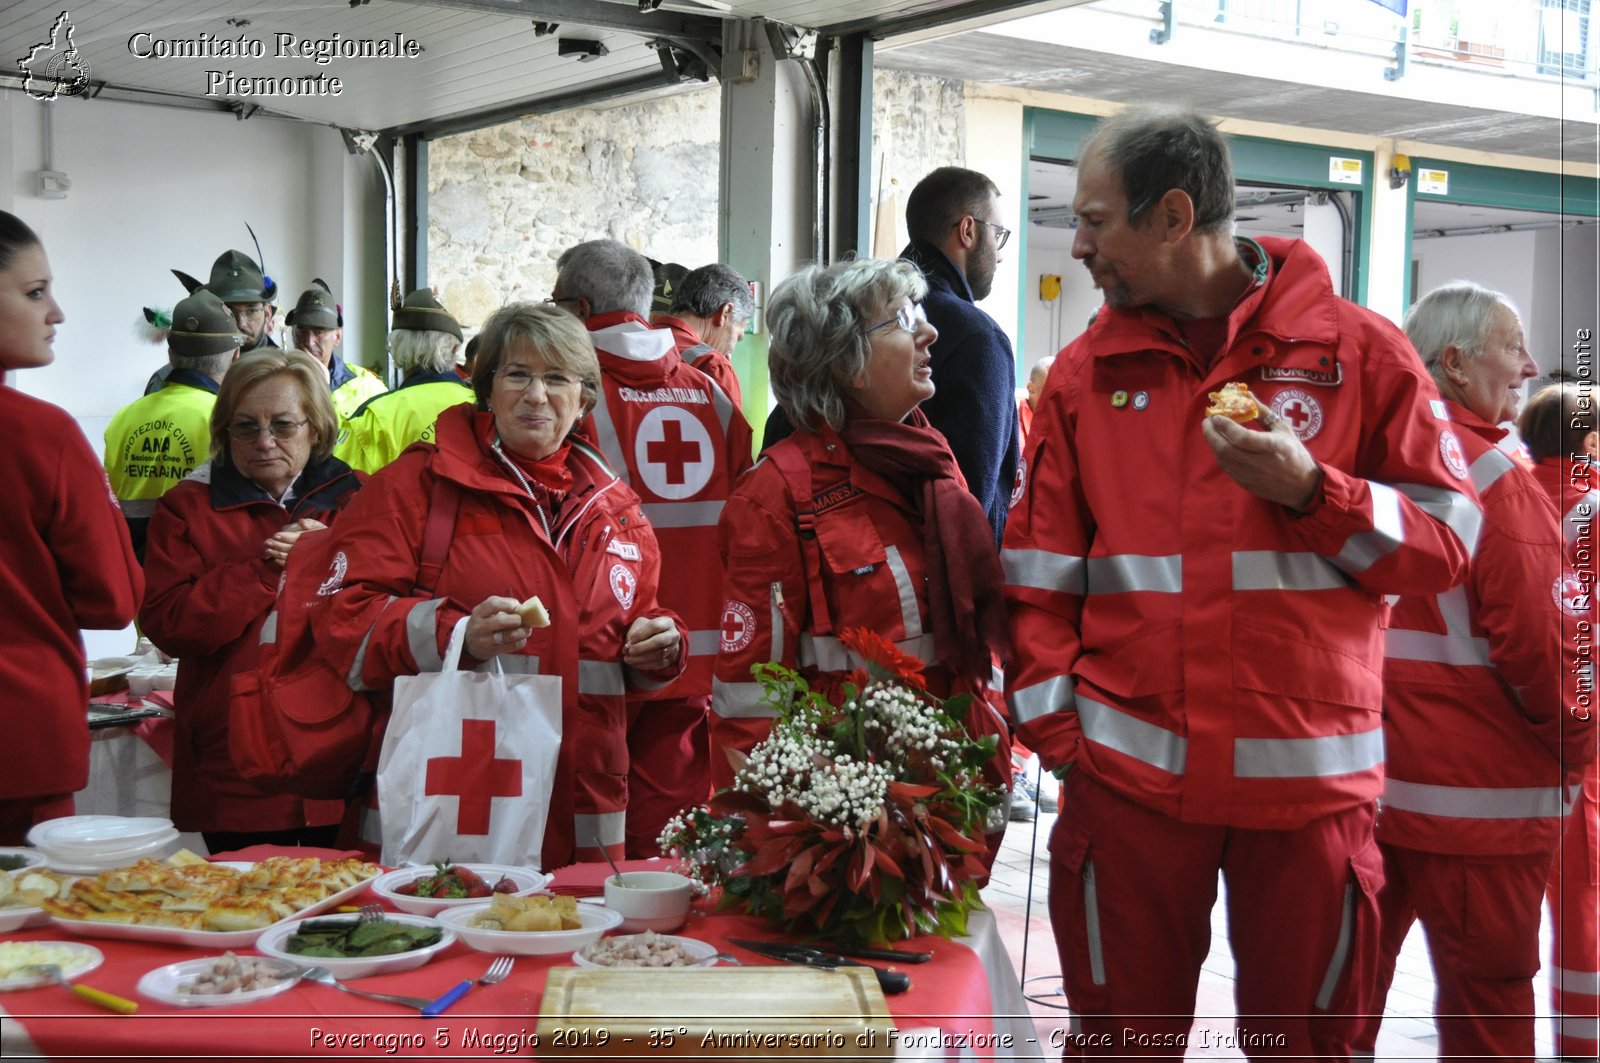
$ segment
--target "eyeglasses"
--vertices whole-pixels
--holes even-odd
[[[546,393],[569,391],[580,386],[581,382],[579,378],[559,371],[553,371],[537,374],[518,367],[496,370],[496,381],[505,391],[518,392],[526,391],[536,379],[540,381]]]
[[[920,323],[927,320],[925,311],[921,303],[908,303],[900,306],[892,318],[866,328],[863,333],[867,334],[896,325],[908,333],[915,333]]]
[[[261,303],[253,304],[229,304],[229,310],[237,321],[253,321],[262,318],[268,311],[268,305]]]
[[[294,422],[275,420],[264,426],[254,422],[241,422],[228,427],[228,434],[232,440],[248,443],[256,441],[264,431],[268,431],[275,440],[284,441],[296,436],[309,421]]]
[[[974,221],[995,231],[996,250],[1004,249],[1013,231],[1001,225],[972,216]],[[952,224],[951,228],[954,229],[964,221],[966,215]]]
[[[543,301],[546,303],[558,305],[579,302],[581,297],[557,297],[552,294]]]

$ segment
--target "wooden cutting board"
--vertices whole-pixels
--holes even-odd
[[[893,1023],[873,971],[856,967],[830,971],[801,967],[732,967],[661,970],[556,967],[549,971],[537,1028],[538,1056],[558,1058],[740,1057],[748,1059],[766,1056],[889,1059],[895,1054],[888,1034]]]

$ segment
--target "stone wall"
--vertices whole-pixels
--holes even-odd
[[[532,118],[433,141],[429,153],[429,280],[444,304],[471,329],[507,300],[545,298],[554,284],[555,260],[566,247],[596,237],[614,237],[658,260],[697,265],[716,260],[720,88],[712,85],[641,103],[605,109],[581,109]],[[893,254],[904,241],[904,196],[919,178],[935,167],[962,161],[962,83],[881,70],[874,77],[873,196],[895,194]]]

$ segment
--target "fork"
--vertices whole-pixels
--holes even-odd
[[[483,976],[476,980],[467,980],[460,983],[431,1003],[427,1004],[422,1010],[422,1017],[433,1017],[439,1015],[468,992],[474,985],[491,985],[504,981],[511,971],[515,960],[512,956],[504,955],[496,958],[491,964]]]
[[[388,1003],[392,1003],[420,1010],[428,1006],[430,1002],[423,998],[379,993],[355,988],[340,981],[325,967],[315,966],[302,969],[295,975],[296,979],[304,979],[335,987],[349,993],[365,998]]]
[[[35,972],[62,987],[69,989],[72,993],[101,1007],[122,1014],[133,1014],[139,1009],[138,1003],[86,985],[72,983],[66,979],[60,966],[55,964],[39,964],[22,967],[21,972]]]
[[[358,909],[358,921],[364,923],[376,921],[384,916],[385,912],[381,905],[374,903],[361,904]]]

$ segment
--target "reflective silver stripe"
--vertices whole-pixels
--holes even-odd
[[[707,376],[705,378],[711,389],[712,404],[721,426],[725,438],[736,408],[730,397],[723,390],[716,381]]]
[[[118,501],[125,516],[134,519],[147,519],[152,518],[159,499],[129,499]]]
[[[1000,552],[1006,585],[1077,594],[1082,594],[1085,589],[1086,558],[1033,549],[1006,549]]]
[[[609,415],[608,400],[602,389],[602,395],[592,411],[592,415],[596,430],[596,441],[607,463],[616,474],[626,482],[629,482],[629,468],[614,425]]]
[[[1559,1016],[1558,1025],[1558,1037],[1563,1040],[1584,1041],[1595,1041],[1600,1038],[1600,1021],[1592,1016],[1569,1016],[1564,1014]]]
[[[997,693],[1003,694],[1005,690],[1004,670],[998,666],[992,666],[989,682],[989,689]]]
[[[688,641],[688,655],[692,657],[703,656],[714,656],[718,651],[720,643],[720,630],[690,630]]]
[[[1027,723],[1056,712],[1074,711],[1076,707],[1073,679],[1068,675],[1062,674],[1032,685],[1014,690],[1006,697],[1016,724]]]
[[[863,659],[848,651],[838,639],[831,636],[815,636],[802,631],[799,641],[798,654],[800,667],[812,666],[821,671],[848,671],[865,663]],[[935,660],[934,638],[930,634],[910,639],[897,641],[893,644],[903,652],[912,655],[925,664]]]
[[[1473,666],[1492,667],[1487,639],[1470,637],[1460,638],[1432,633],[1398,629],[1386,631],[1384,655],[1386,659],[1430,662],[1458,666]]]
[[[1347,961],[1353,937],[1355,912],[1355,883],[1347,882],[1344,893],[1339,931],[1336,939],[1334,951],[1315,1000],[1315,1007],[1320,1010],[1327,1010]]]
[[[1385,783],[1383,807],[1432,816],[1461,819],[1491,820],[1564,817],[1569,807],[1562,787],[1534,788],[1491,788],[1446,786],[1408,782],[1390,777]]]
[[[578,664],[578,690],[580,694],[607,696],[622,696],[625,692],[625,688],[622,664],[615,662],[580,660]]]
[[[1600,509],[1600,490],[1591,489],[1569,509],[1562,519],[1565,543],[1569,547],[1592,526]]]
[[[764,689],[759,683],[751,682],[735,683],[714,679],[712,686],[712,708],[717,715],[726,719],[749,718],[774,718],[779,714],[772,705],[763,701]]]
[[[1453,638],[1471,637],[1471,615],[1464,585],[1458,585],[1435,597],[1435,601],[1445,627],[1446,634]]]
[[[376,620],[373,627],[369,629],[359,645],[351,666],[346,676],[347,684],[352,690],[360,692],[371,689],[364,684],[363,677],[365,659],[372,636],[376,626]],[[394,601],[395,597],[391,595],[386,598],[383,608]],[[381,617],[382,609],[376,614]]]
[[[783,590],[781,581],[773,581],[770,585],[771,659],[778,662],[784,662],[785,638],[784,616],[782,612],[783,598]]]
[[[1134,592],[1180,593],[1182,589],[1182,555],[1155,556],[1132,554],[1089,557],[1087,564],[1087,593],[1092,594],[1127,593]]]
[[[1103,987],[1107,982],[1096,876],[1092,859],[1085,859],[1082,874],[1084,894],[1085,926],[1092,984]]]
[[[1342,589],[1350,586],[1350,580],[1336,567],[1320,555],[1308,552],[1240,551],[1232,554],[1233,591],[1319,590]]]
[[[1429,485],[1397,484],[1396,489],[1430,517],[1443,523],[1454,531],[1469,556],[1475,555],[1481,526],[1482,514],[1477,504],[1463,493]]]
[[[268,615],[262,626],[259,639],[261,645],[273,644],[277,642],[278,611],[274,608]]]
[[[382,844],[382,826],[380,809],[367,804],[360,810],[358,824],[358,837],[362,840],[381,848]]]
[[[1076,705],[1084,737],[1089,740],[1172,774],[1180,775],[1184,773],[1187,743],[1184,737],[1086,697],[1077,696]]]
[[[1593,996],[1600,996],[1600,973],[1562,968],[1557,967],[1551,975],[1557,989],[1561,992]]]
[[[625,811],[601,813],[575,813],[573,818],[577,847],[582,848],[607,847],[625,844]]]
[[[1513,468],[1513,460],[1497,448],[1491,447],[1469,466],[1469,477],[1481,497],[1505,474]]]
[[[509,675],[540,675],[539,665],[541,659],[537,656],[514,654],[502,654],[489,661],[481,662],[474,670],[480,672],[490,672],[494,670],[497,663],[501,671]]]
[[[651,524],[659,528],[717,527],[724,504],[722,500],[698,502],[659,502],[643,503],[642,508]]]
[[[437,645],[438,610],[445,600],[440,598],[422,602],[413,607],[407,616],[406,627],[409,647],[419,672],[439,672],[444,664]]]
[[[886,548],[886,564],[892,575],[897,589],[902,617],[902,626],[907,639],[922,635],[924,630],[911,578],[899,548],[889,544]]]
[[[1382,727],[1367,732],[1302,739],[1234,739],[1234,773],[1236,778],[1303,778],[1342,775],[1375,769],[1382,765],[1385,756]]]
[[[1352,574],[1365,571],[1378,561],[1400,547],[1404,541],[1404,529],[1399,492],[1384,484],[1368,481],[1373,512],[1373,530],[1351,534],[1338,554],[1331,559],[1340,568]]]

